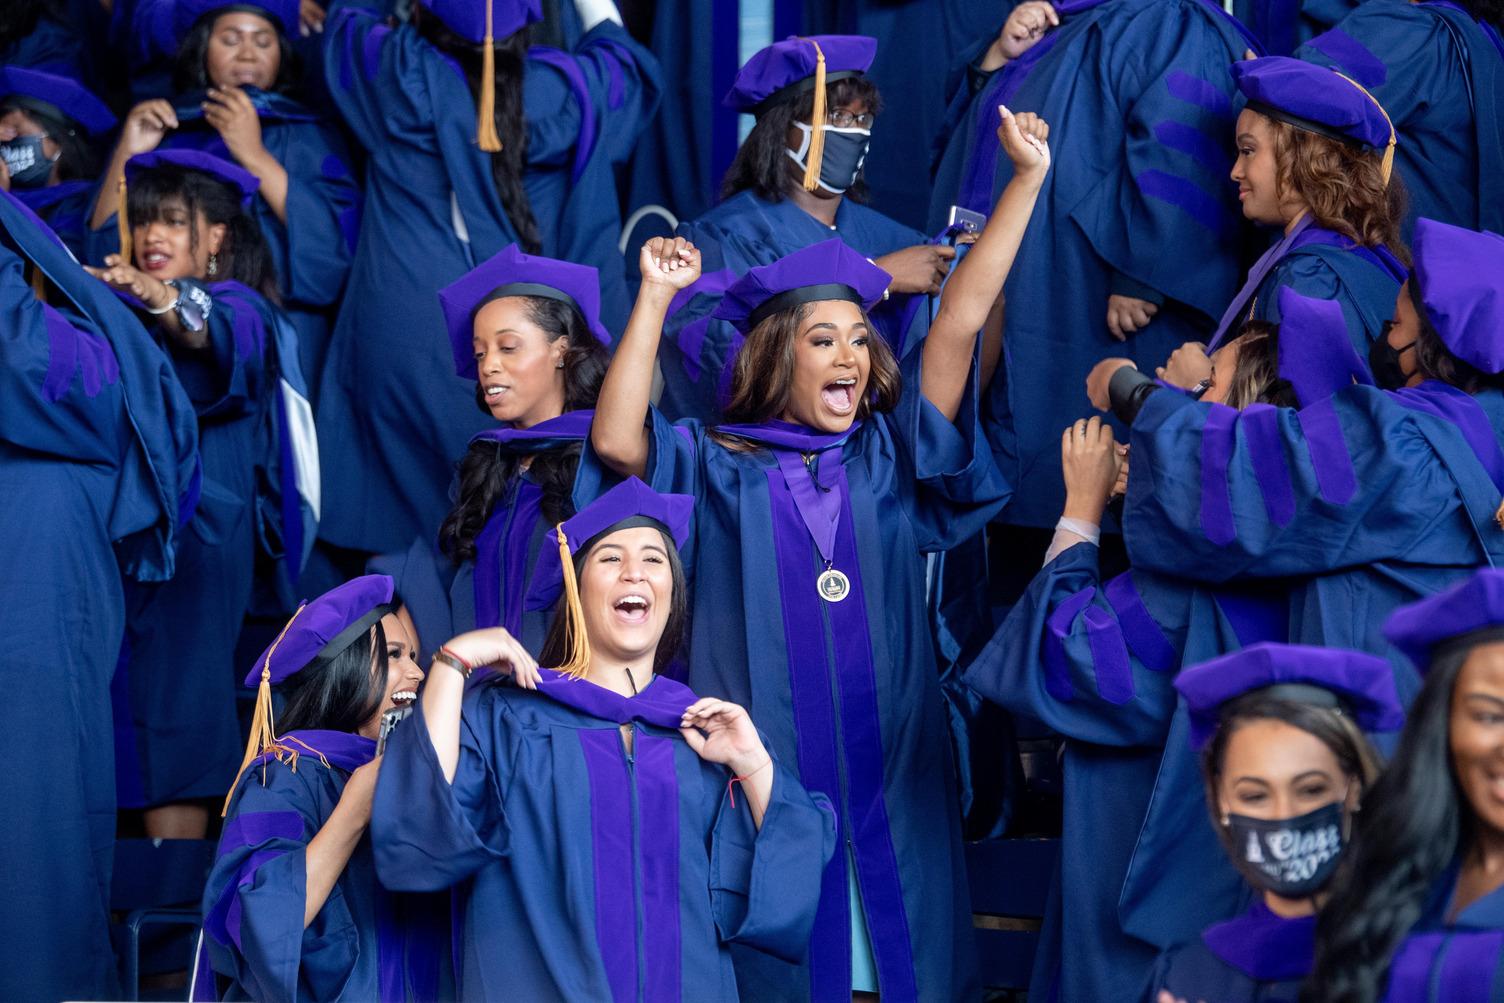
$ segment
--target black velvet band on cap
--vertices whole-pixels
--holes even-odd
[[[331,662],[386,615],[396,612],[400,608],[398,603],[392,602],[379,605],[340,632],[323,647],[315,658],[309,662],[305,669],[317,669]]]
[[[753,116],[761,116],[771,107],[788,97],[813,91],[815,78],[813,74],[780,88],[761,101],[751,109]],[[856,70],[843,70],[826,72],[826,86],[837,81],[862,76],[864,72]]]
[[[1246,107],[1272,119],[1282,121],[1301,129],[1333,140],[1363,152],[1372,153],[1379,152],[1376,148],[1368,143],[1344,134],[1330,126],[1286,111],[1256,100],[1248,100]]]
[[[840,300],[854,303],[861,307],[865,304],[859,293],[852,287],[841,283],[824,283],[787,290],[768,298],[749,314],[747,324],[749,330],[757,326],[768,317],[787,309],[807,303],[831,300]]]

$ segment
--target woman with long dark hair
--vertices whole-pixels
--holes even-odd
[[[1364,733],[1397,730],[1404,720],[1391,665],[1381,657],[1338,649],[1261,643],[1184,670],[1174,681],[1188,708],[1190,745],[1200,750],[1207,808],[1226,852],[1255,894],[1245,913],[1208,927],[1198,938],[1161,954],[1145,997],[1152,1003],[1192,1000],[1244,1003],[1291,996],[1310,969],[1317,915],[1326,900],[1365,797],[1379,773],[1379,758]]]
[[[258,691],[258,705],[246,757],[225,801],[226,821],[202,901],[207,959],[217,977],[212,998],[294,1001],[439,999],[449,960],[448,899],[397,895],[383,888],[376,875],[368,829],[380,760],[377,747],[384,713],[414,704],[425,672],[419,667],[419,642],[389,576],[371,575],[354,579],[301,606],[250,670],[244,684]],[[270,687],[282,695],[282,710],[272,718]],[[201,960],[200,980],[211,981]]]
[[[548,610],[524,610],[525,597],[548,529],[572,516],[575,475],[608,358],[605,345],[610,339],[599,319],[599,282],[594,268],[526,254],[513,245],[439,293],[459,375],[475,381],[473,398],[480,409],[500,424],[473,437],[459,464],[458,494],[439,531],[440,549],[450,558],[449,595],[454,633],[491,626],[503,626],[530,652],[540,652],[548,626]]]
[[[587,30],[571,52],[529,46],[528,25],[539,17],[538,5],[524,0],[434,0],[414,4],[410,22],[391,26],[381,5],[343,0],[332,4],[324,33],[326,75],[333,100],[368,156],[366,211],[350,283],[334,332],[320,396],[319,439],[343,444],[323,468],[328,515],[321,524],[322,540],[354,552],[392,552],[420,537],[430,538],[448,510],[453,461],[490,421],[471,404],[472,385],[455,377],[434,293],[514,243],[524,252],[592,266],[598,272],[603,326],[619,330],[628,309],[625,264],[617,247],[621,225],[613,169],[626,159],[657,102],[658,65],[649,52],[628,37],[611,0],[574,0]]]
[[[146,831],[156,837],[202,838],[209,818],[205,800],[223,791],[234,772],[241,740],[235,712],[233,654],[251,592],[258,526],[258,479],[267,459],[266,417],[275,391],[274,337],[276,282],[270,253],[250,209],[258,180],[239,167],[201,152],[180,150],[141,154],[125,164],[131,256],[110,255],[102,268],[89,268],[131,305],[168,354],[199,415],[202,486],[187,537],[171,581],[132,589],[126,646],[117,683],[128,691],[132,721],[121,744],[120,801],[126,807],[146,807]]]
[[[679,546],[687,537],[694,503],[688,497],[658,494],[630,478],[552,530],[535,586],[550,599],[562,596],[539,664],[501,627],[464,633],[440,646],[416,713],[393,736],[376,790],[372,828],[379,877],[388,888],[433,891],[464,886],[460,999],[738,999],[730,944],[795,963],[807,952],[819,896],[819,872],[835,848],[835,815],[825,798],[805,792],[791,769],[773,759],[742,706],[697,695],[662,673],[684,639],[690,607]],[[494,664],[504,675],[471,678],[475,671]]]
[[[97,261],[114,248],[114,216],[120,204],[116,184],[126,159],[158,148],[200,150],[237,164],[260,181],[253,206],[275,266],[281,303],[298,330],[301,371],[310,383],[316,381],[327,347],[333,307],[340,302],[358,236],[361,197],[345,140],[327,123],[292,96],[301,72],[289,40],[300,29],[297,0],[257,0],[252,4],[225,0],[179,0],[163,13],[165,38],[155,40],[177,52],[172,98],[142,101],[129,112],[92,214],[91,256]],[[134,24],[137,34],[151,32],[152,24]]]
[[[1333,895],[1318,923],[1315,965],[1300,998],[1313,1003],[1426,1003],[1460,999],[1496,984],[1504,959],[1499,931],[1504,928],[1504,906],[1499,865],[1504,829],[1495,765],[1504,749],[1504,573],[1488,567],[1447,591],[1396,611],[1384,625],[1385,636],[1410,658],[1425,677],[1395,752],[1380,781],[1366,798],[1356,838]]]

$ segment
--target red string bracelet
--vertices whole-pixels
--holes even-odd
[[[772,761],[770,755],[764,763],[750,773],[744,776],[732,776],[728,782],[727,786],[728,796],[730,799],[732,807],[735,808],[734,785],[738,783],[743,783],[755,776],[770,765]]]

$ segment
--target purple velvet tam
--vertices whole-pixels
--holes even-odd
[[[694,509],[694,498],[690,495],[658,493],[636,477],[630,477],[585,507],[563,523],[571,554],[577,554],[608,532],[638,526],[655,526],[665,530],[681,548],[687,540]],[[525,604],[528,610],[549,609],[562,593],[563,581],[559,550],[558,527],[548,532],[541,548]]]
[[[438,295],[452,347],[458,376],[474,380],[478,378],[473,345],[473,323],[475,311],[486,301],[505,295],[541,297],[561,301],[574,308],[594,336],[608,347],[613,339],[599,319],[599,276],[594,267],[523,253],[514,243],[439,291]]]
[[[1479,232],[1423,218],[1416,222],[1413,243],[1414,270],[1429,320],[1453,355],[1488,374],[1504,373],[1504,237],[1488,231]]]
[[[818,59],[816,45],[825,58],[827,83],[864,74],[870,67],[876,54],[877,40],[871,37],[850,35],[817,35],[803,37],[793,36],[765,47],[753,55],[739,72],[723,101],[724,105],[735,110],[759,114],[767,107],[790,95],[813,91]]]
[[[128,187],[142,171],[161,167],[174,166],[207,174],[222,182],[233,185],[239,190],[242,207],[248,206],[260,186],[260,181],[256,176],[229,161],[201,151],[188,149],[170,149],[153,151],[135,155],[126,162],[125,174]]]
[[[100,99],[73,78],[16,66],[0,66],[0,103],[11,103],[26,110],[32,110],[77,124],[88,134],[98,136],[107,133],[115,126],[117,119]]]
[[[541,20],[543,16],[541,0],[419,0],[422,6],[439,18],[449,29],[472,43],[481,44],[485,37],[486,8],[489,1],[492,9],[492,36],[494,40],[504,39],[526,26]]]
[[[1374,385],[1371,374],[1352,346],[1340,304],[1335,301],[1302,296],[1288,285],[1279,290],[1278,301],[1281,316],[1278,338],[1278,373],[1293,385],[1300,406],[1304,407],[1326,398],[1352,384]]]
[[[727,321],[745,336],[765,318],[788,308],[806,303],[829,300],[842,300],[857,303],[865,312],[880,302],[891,281],[890,275],[836,237],[796,251],[770,264],[754,268],[730,286],[711,316]]]
[[[270,658],[270,684],[275,685],[306,668],[322,666],[345,650],[384,616],[395,611],[393,578],[386,575],[366,575],[351,580],[300,606],[282,636],[257,658],[244,684],[252,688],[259,686],[262,670]]]
[[[1231,70],[1235,83],[1247,99],[1247,106],[1253,110],[1308,131],[1372,151],[1383,152],[1396,135],[1384,110],[1375,99],[1358,85],[1334,70],[1290,57],[1268,56],[1234,63]]]
[[[1398,730],[1404,720],[1391,665],[1383,658],[1370,654],[1342,649],[1263,642],[1184,669],[1173,684],[1185,700],[1189,716],[1192,748],[1202,748],[1218,729],[1223,704],[1256,690],[1269,690],[1271,695],[1294,702],[1341,708],[1366,732]]]
[[[237,10],[249,10],[266,17],[289,38],[297,37],[300,30],[300,0],[175,0],[173,15],[173,25],[176,45],[180,45],[200,18],[210,13]]]
[[[1405,654],[1423,671],[1428,668],[1437,647],[1452,642],[1468,643],[1471,634],[1482,640],[1485,632],[1499,632],[1498,640],[1504,640],[1504,570],[1483,568],[1461,583],[1427,598],[1398,608],[1390,616],[1383,626],[1384,637]]]

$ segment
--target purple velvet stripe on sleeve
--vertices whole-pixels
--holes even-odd
[[[1490,1003],[1495,999],[1492,990],[1504,943],[1504,930],[1458,932],[1450,937],[1443,955],[1438,988],[1440,997],[1451,1003]]]
[[[1117,617],[1119,626],[1127,646],[1145,667],[1156,672],[1166,672],[1175,668],[1179,660],[1178,654],[1146,607],[1129,571],[1117,576],[1105,583],[1104,594]]]
[[[1096,593],[1095,587],[1089,587],[1062,601],[1049,616],[1046,623],[1045,654],[1045,683],[1047,692],[1057,700],[1070,701],[1076,697],[1063,641],[1071,634],[1074,622],[1081,610],[1090,604]]]
[[[1445,940],[1445,935],[1438,933],[1412,934],[1403,942],[1390,967],[1388,988],[1384,995],[1385,1000],[1402,1001],[1425,1000],[1430,998],[1429,987],[1437,954]]]
[[[373,27],[367,33],[362,44],[362,69],[367,80],[376,78],[380,68],[381,52],[386,39],[392,29],[384,25],[378,25]]]
[[[238,951],[242,947],[240,933],[242,909],[239,891],[254,882],[256,873],[262,865],[286,855],[290,850],[286,848],[259,850],[251,853],[241,865],[233,879],[227,883],[218,899],[205,918],[204,925],[207,932],[222,944],[234,946]]]
[[[624,64],[633,64],[635,60],[633,55],[627,47],[615,39],[607,37],[599,40],[591,45],[592,54],[598,54],[600,60],[605,66],[609,77],[607,100],[609,110],[619,110],[625,101],[626,86]]]
[[[834,711],[829,684],[830,669],[821,611],[814,583],[817,572],[810,539],[786,485],[781,469],[775,465],[767,469],[779,595],[782,613],[800,782],[807,790],[827,795],[842,814],[842,826],[847,823],[837,775]],[[822,875],[820,899],[810,943],[810,990],[812,999],[823,1000],[850,996],[851,940],[845,853],[835,853]]]
[[[1213,233],[1224,236],[1229,235],[1235,226],[1230,215],[1220,202],[1191,179],[1156,169],[1141,171],[1134,179],[1143,194],[1175,207]]]
[[[1211,83],[1201,78],[1176,69],[1166,76],[1166,88],[1171,96],[1209,112],[1231,126],[1235,118],[1231,102],[1227,95]]]
[[[575,97],[580,110],[580,124],[571,176],[571,185],[578,182],[598,141],[598,133],[595,108],[591,92],[583,71],[575,57],[556,49],[538,46],[528,50],[529,58],[554,68],[564,76]]]
[[[838,707],[851,816],[847,826],[857,864],[857,877],[880,984],[885,995],[895,999],[918,999],[913,946],[885,798],[884,749],[868,615],[846,469],[838,465],[835,488],[841,495],[841,513],[837,529],[834,565],[847,573],[852,593],[845,602],[830,604],[827,610],[833,636],[840,701]],[[811,588],[807,602],[815,606],[821,602]]]
[[[678,859],[680,826],[678,781],[674,760],[674,744],[679,740],[639,734],[635,740],[636,778],[641,818],[652,822],[643,829],[652,833],[642,845],[644,969],[644,1000],[654,1003],[676,1003],[681,997],[681,950]]]
[[[507,532],[502,560],[505,585],[501,621],[510,634],[520,636],[525,597],[528,589],[527,566],[532,542],[537,524],[541,517],[542,489],[535,484],[525,479],[520,482]]]
[[[1203,532],[1212,543],[1225,546],[1237,538],[1229,491],[1228,472],[1234,450],[1238,412],[1221,404],[1212,404],[1206,415],[1200,445],[1200,519]]]
[[[1103,700],[1115,705],[1125,704],[1133,698],[1135,690],[1127,647],[1113,617],[1106,611],[1094,605],[1086,607],[1083,615],[1098,693]]]
[[[1285,457],[1279,426],[1279,410],[1267,404],[1252,404],[1243,411],[1240,418],[1250,459],[1270,522],[1281,527],[1288,525],[1294,517],[1296,505],[1290,473]]]
[[[1332,399],[1327,398],[1298,412],[1297,417],[1305,437],[1320,494],[1327,502],[1343,506],[1355,496],[1358,487],[1355,470]]]
[[[66,395],[78,367],[79,337],[76,329],[52,309],[44,307],[43,313],[49,346],[49,363],[42,390],[45,399],[53,403]]]
[[[299,839],[303,832],[303,817],[296,812],[281,811],[277,812],[255,812],[238,814],[224,825],[217,856],[222,857],[237,849],[254,846],[271,839]]]
[[[1174,120],[1164,120],[1155,124],[1153,131],[1156,138],[1162,145],[1186,154],[1215,175],[1220,175],[1225,169],[1225,158],[1221,144],[1196,127]]]
[[[604,729],[582,729],[578,732],[589,779],[597,941],[614,1003],[627,1003],[637,998],[636,910],[632,895],[622,887],[636,871],[632,853],[633,828],[629,798],[629,783],[621,740],[615,727]]]
[[[1332,60],[1346,74],[1367,88],[1375,88],[1382,85],[1387,79],[1387,66],[1364,45],[1340,28],[1334,28],[1310,40],[1309,44]]]

